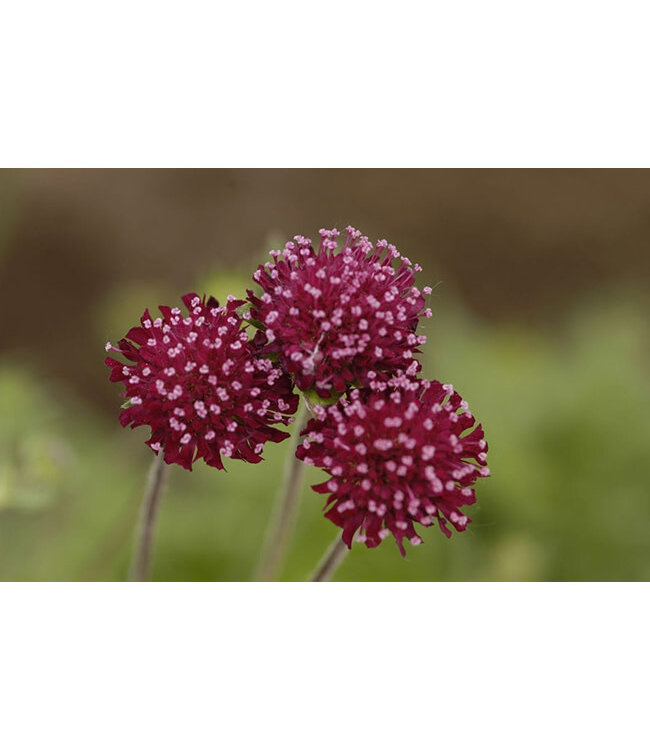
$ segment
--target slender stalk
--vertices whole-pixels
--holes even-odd
[[[309,580],[313,582],[322,582],[329,581],[348,552],[348,548],[339,535],[335,540],[330,546],[316,568]]]
[[[294,525],[300,497],[305,469],[305,464],[295,458],[295,452],[300,439],[300,433],[309,417],[306,405],[302,402],[294,424],[286,461],[283,482],[277,498],[275,508],[264,545],[263,552],[256,571],[255,580],[262,581],[272,581],[276,579],[286,556],[287,547]]]
[[[145,581],[149,579],[151,551],[151,545],[154,527],[162,493],[166,471],[166,465],[163,460],[163,453],[162,448],[151,465],[147,485],[141,507],[133,558],[129,577],[130,581]]]

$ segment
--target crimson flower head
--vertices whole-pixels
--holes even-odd
[[[193,461],[203,458],[208,465],[223,469],[222,456],[258,463],[265,441],[278,442],[289,436],[286,432],[276,429],[273,425],[290,423],[299,398],[292,394],[289,378],[268,360],[255,357],[237,311],[242,302],[230,297],[226,306],[219,306],[214,298],[202,299],[195,294],[187,294],[182,299],[190,314],[185,317],[178,308],[160,307],[162,317],[152,318],[147,309],[141,319],[141,326],[132,328],[116,347],[107,342],[106,348],[122,355],[128,363],[107,356],[105,363],[111,370],[110,380],[124,383],[128,406],[120,414],[121,425],[133,427],[145,425],[151,427],[151,436],[147,443],[157,454],[162,449],[166,463],[177,463],[190,471]]]
[[[415,545],[423,542],[414,525],[429,526],[436,521],[447,537],[451,536],[450,525],[462,532],[470,521],[460,508],[475,503],[473,484],[478,477],[490,475],[486,465],[487,447],[482,427],[477,425],[467,405],[450,385],[443,385],[437,381],[413,380],[401,375],[389,383],[377,381],[371,389],[355,390],[330,407],[314,406],[315,418],[311,419],[303,432],[304,442],[298,446],[296,455],[306,463],[323,468],[332,478],[312,489],[328,495],[325,516],[343,529],[343,541],[350,547],[354,534],[360,529],[357,540],[375,548],[386,536],[393,535],[403,556],[405,538]]]
[[[339,230],[320,230],[321,240],[317,251],[309,238],[298,236],[286,244],[283,252],[271,251],[272,261],[259,267],[252,278],[263,288],[259,297],[249,290],[250,311],[245,313],[260,330],[254,340],[263,355],[278,358],[284,369],[292,375],[298,388],[303,391],[315,390],[319,396],[327,398],[344,392],[349,385],[367,386],[375,378],[386,378],[401,370],[415,376],[420,366],[415,357],[426,338],[415,334],[420,316],[431,317],[431,310],[426,308],[424,296],[432,291],[426,286],[421,292],[414,284],[414,274],[422,269],[403,256],[384,239],[374,244],[352,227],[348,227],[343,247],[338,247]]]

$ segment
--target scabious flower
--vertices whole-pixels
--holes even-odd
[[[323,468],[332,478],[312,489],[328,495],[325,516],[343,529],[343,540],[349,548],[356,532],[360,530],[357,539],[374,548],[391,533],[404,556],[403,539],[407,539],[414,545],[423,542],[414,525],[428,526],[436,521],[446,536],[451,536],[450,525],[462,532],[470,521],[460,508],[475,503],[474,482],[478,477],[490,475],[486,465],[487,447],[482,427],[476,424],[467,404],[450,386],[435,381],[413,380],[402,375],[389,382],[376,382],[373,388],[353,391],[329,407],[314,406],[315,416],[303,430],[304,440],[295,454],[308,464]]]
[[[420,316],[431,317],[431,310],[425,307],[424,295],[432,291],[426,286],[421,292],[414,284],[414,274],[422,268],[403,256],[384,239],[374,245],[354,227],[348,227],[343,248],[338,247],[339,230],[320,230],[321,242],[316,251],[309,238],[298,236],[286,244],[283,252],[271,251],[272,261],[258,268],[252,277],[264,290],[260,297],[249,290],[250,309],[246,314],[260,330],[254,340],[262,355],[277,357],[285,370],[292,375],[298,388],[303,391],[315,390],[323,399],[342,393],[352,384],[367,386],[372,380],[389,377],[399,370],[415,375],[420,366],[415,357],[426,338],[415,334]]]
[[[110,380],[124,383],[128,406],[120,414],[121,425],[133,427],[145,425],[151,427],[151,436],[147,443],[156,454],[162,449],[166,463],[177,463],[190,470],[193,462],[202,457],[208,465],[223,469],[222,456],[258,463],[265,441],[279,442],[289,435],[272,425],[290,423],[299,400],[291,391],[291,383],[282,370],[267,359],[259,359],[254,354],[236,309],[244,303],[229,297],[226,306],[219,306],[215,299],[189,294],[182,298],[190,314],[184,317],[179,308],[159,307],[162,317],[152,318],[147,309],[141,317],[141,326],[132,328],[116,347],[107,342],[106,348],[125,356],[129,365],[107,356],[105,362],[111,369]]]

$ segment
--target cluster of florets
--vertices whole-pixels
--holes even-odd
[[[343,540],[349,547],[356,532],[358,541],[374,548],[391,533],[404,555],[403,539],[415,545],[422,542],[414,524],[426,527],[436,522],[447,537],[451,535],[449,525],[462,532],[470,521],[461,509],[476,502],[473,485],[478,477],[490,475],[486,465],[487,447],[482,427],[477,424],[467,405],[451,386],[434,381],[414,380],[402,376],[389,383],[376,383],[372,389],[355,390],[329,407],[315,406],[313,417],[302,434],[306,436],[296,455],[308,464],[323,468],[330,476],[329,480],[312,488],[327,495],[325,516],[343,529]]]
[[[419,318],[432,316],[423,296],[432,290],[426,286],[421,292],[414,284],[414,274],[421,269],[383,239],[374,244],[352,227],[348,227],[343,248],[338,247],[339,230],[320,230],[320,246],[316,251],[309,238],[298,236],[286,244],[283,252],[271,251],[272,261],[259,267],[253,277],[264,291],[259,297],[249,290],[250,311],[245,313],[260,330],[255,338],[255,344],[261,356],[276,356],[301,391],[315,390],[319,396],[326,398],[344,392],[351,386],[367,386],[375,379],[389,378],[399,370],[415,375],[420,367],[416,357],[427,338],[415,333]]]
[[[128,360],[128,364],[107,356],[112,380],[123,382],[128,401],[120,417],[122,425],[151,427],[150,448],[189,470],[196,459],[221,469],[223,456],[258,463],[265,443],[289,437],[276,427],[290,423],[299,402],[292,386],[303,392],[313,414],[295,455],[306,463],[323,468],[331,477],[313,489],[328,495],[325,516],[343,529],[343,540],[349,547],[354,537],[372,548],[392,534],[404,555],[404,538],[415,544],[422,543],[415,524],[425,527],[437,523],[446,536],[465,529],[470,520],[461,509],[475,502],[473,485],[478,477],[488,476],[486,442],[467,405],[451,386],[418,378],[418,355],[427,338],[417,333],[419,319],[432,316],[423,299],[432,289],[414,286],[415,273],[422,270],[383,239],[374,244],[350,226],[340,249],[337,229],[320,230],[321,241],[317,251],[307,237],[297,236],[252,275],[263,293],[248,292],[248,305],[229,297],[225,306],[190,293],[182,298],[190,314],[185,317],[178,308],[160,307],[162,317],[152,318],[146,310],[138,327],[132,328],[116,347],[106,344]],[[249,323],[258,329],[251,341],[247,328]],[[330,406],[314,405],[317,396]]]
[[[115,347],[108,342],[105,348],[118,353],[128,360],[128,364],[107,356],[105,362],[111,369],[110,380],[124,383],[127,405],[120,415],[121,425],[135,427],[145,425],[151,427],[151,436],[147,443],[156,454],[162,449],[166,463],[176,463],[190,470],[194,461],[203,458],[208,465],[223,469],[222,456],[239,459],[253,463],[260,461],[265,441],[282,441],[289,434],[273,426],[290,423],[298,403],[287,375],[269,360],[255,357],[237,310],[243,303],[230,297],[225,306],[221,306],[212,298],[206,300],[189,293],[182,298],[189,312],[185,317],[179,308],[160,307],[161,316],[153,319],[147,309],[141,319],[141,326],[132,328]]]

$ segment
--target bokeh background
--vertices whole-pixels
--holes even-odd
[[[3,170],[0,179],[0,580],[125,580],[135,523],[151,454],[144,445],[145,430],[125,431],[118,425],[119,386],[109,383],[103,343],[121,337],[146,307],[175,303],[187,291],[242,295],[254,269],[267,252],[299,233],[314,237],[320,227],[355,225],[372,238],[385,237],[424,268],[419,284],[434,286],[434,317],[421,324],[429,338],[424,357],[424,374],[454,384],[484,424],[490,445],[491,478],[480,483],[469,529],[447,541],[435,528],[403,560],[390,539],[373,551],[357,545],[339,570],[336,580],[650,580],[650,172],[637,170]],[[192,473],[172,467],[156,534],[153,565],[154,580],[249,580],[255,566],[287,452],[288,442],[265,448],[266,461],[256,466],[230,462],[227,473],[197,465]],[[321,513],[321,498],[306,487],[283,580],[304,580],[337,532]],[[317,469],[307,479],[320,482]]]

